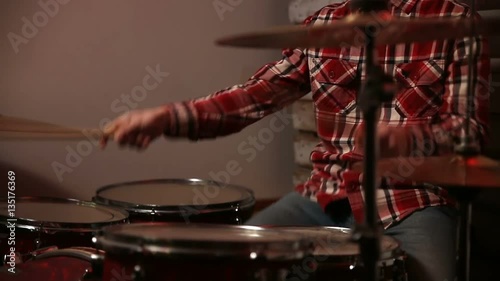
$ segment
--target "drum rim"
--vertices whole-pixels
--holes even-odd
[[[398,258],[404,254],[401,248],[401,242],[393,237],[385,235],[382,235],[382,239],[390,240],[394,243],[396,247],[386,250],[381,249],[379,261],[385,261]],[[361,254],[343,255],[325,255],[317,254],[313,251],[312,256],[314,258],[324,258],[328,262],[332,261],[336,262],[361,263]],[[352,229],[351,228],[330,226],[316,226],[312,227],[304,226],[273,226],[269,227],[279,229],[286,232],[292,230],[298,230],[302,229],[324,231],[330,229],[339,230],[345,233],[351,233]]]
[[[242,258],[249,261],[254,260],[275,260],[273,261],[285,260],[300,259],[311,255],[313,250],[311,240],[296,234],[286,233],[257,226],[239,225],[231,225],[200,223],[192,224],[158,222],[140,223],[109,226],[102,229],[96,237],[96,242],[97,248],[102,249],[105,253],[113,255],[125,252],[129,254],[134,254],[141,253],[149,255],[167,256],[172,258],[179,257],[184,257],[194,255],[205,257],[209,256],[217,258]],[[250,230],[256,230],[275,234],[279,234],[282,239],[270,242],[232,241],[219,241],[216,243],[212,240],[191,240],[182,238],[154,239],[149,239],[143,236],[137,235],[127,235],[119,232],[120,230],[130,228],[143,228],[148,226],[153,227],[161,227],[172,228],[208,230],[216,228]],[[287,234],[290,239],[285,239]],[[250,258],[254,253],[254,257]]]
[[[101,222],[92,222],[88,223],[78,222],[65,222],[45,221],[41,221],[33,219],[16,217],[16,222],[15,223],[16,227],[36,231],[63,231],[68,230],[72,232],[93,232],[97,231],[103,227],[118,224],[127,223],[129,218],[129,213],[125,210],[111,206],[106,206],[98,204],[94,202],[71,198],[37,196],[23,196],[21,197],[16,197],[16,204],[23,202],[46,203],[67,203],[80,206],[98,208],[113,211],[114,216],[120,215],[124,218],[117,218],[109,221]],[[9,217],[0,214],[0,224],[6,224]],[[0,198],[1,201],[4,198]]]
[[[196,209],[198,213],[213,213],[230,210],[233,210],[237,208],[244,209],[252,208],[255,204],[256,201],[253,190],[239,185],[229,184],[216,181],[196,178],[176,178],[168,179],[164,178],[162,179],[140,180],[112,184],[101,187],[96,191],[96,195],[92,199],[94,203],[117,207],[126,209],[130,213],[161,214],[177,214],[184,208]],[[141,184],[142,183],[186,183],[192,185],[199,185],[204,183],[233,188],[248,194],[249,196],[240,200],[238,200],[222,203],[203,205],[168,205],[144,204],[139,204],[106,198],[101,195],[102,192],[122,186]],[[202,206],[203,208],[199,209]]]
[[[32,258],[33,261],[38,260],[54,257],[72,257],[76,258],[90,262],[96,262],[100,261],[104,257],[105,253],[104,251],[94,248],[86,247],[69,247],[71,248],[58,249],[52,250],[38,255]]]

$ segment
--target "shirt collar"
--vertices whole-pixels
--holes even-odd
[[[391,0],[391,2],[395,7],[399,8],[407,14],[409,14],[410,13],[417,2],[419,0]]]

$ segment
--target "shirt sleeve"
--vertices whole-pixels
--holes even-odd
[[[428,156],[433,156],[453,153],[456,145],[462,137],[466,137],[466,121],[470,124],[470,134],[474,145],[482,150],[488,138],[489,132],[489,102],[491,71],[489,52],[489,41],[483,37],[472,38],[474,42],[473,54],[475,62],[473,74],[469,73],[470,38],[456,40],[453,47],[452,60],[447,69],[447,74],[441,108],[437,120],[429,126],[413,128],[409,129],[412,155],[418,154]],[[473,82],[471,105],[468,109],[467,103],[469,92],[468,81],[469,75],[473,75],[472,80]],[[470,119],[467,119],[467,110],[470,110]]]

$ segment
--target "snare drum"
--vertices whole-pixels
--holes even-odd
[[[332,280],[345,281],[362,280],[363,266],[361,259],[359,245],[351,240],[350,229],[334,227],[275,227],[274,229],[282,231],[300,234],[311,239],[315,245],[313,257],[309,259],[307,265],[314,273],[309,280],[322,281]],[[394,239],[388,236],[382,236],[380,242],[381,247],[379,265],[380,281],[406,281],[405,258],[404,254],[400,249],[399,243]],[[295,280],[293,274],[290,280]],[[296,280],[301,280],[304,278],[300,278]]]
[[[95,203],[123,208],[130,213],[130,222],[170,222],[232,224],[241,224],[249,218],[252,214],[255,203],[255,199],[252,191],[243,187],[196,179],[163,179],[159,180],[140,181],[111,185],[100,188],[94,198]]]
[[[16,199],[15,210],[8,209],[7,203],[0,203],[0,247],[2,258],[6,256],[21,255],[21,262],[28,255],[38,249],[54,246],[60,248],[66,248],[75,246],[90,247],[94,246],[92,239],[100,228],[114,224],[127,222],[128,215],[126,211],[105,206],[101,206],[94,203],[70,199],[39,197],[21,197]],[[11,253],[11,247],[15,248],[15,253]],[[10,212],[14,214],[14,217],[10,216]],[[0,202],[7,202],[6,199]]]
[[[313,251],[311,241],[296,234],[290,233],[282,233],[257,227],[208,224],[194,224],[143,223],[106,227],[97,238],[97,243],[105,252],[102,281],[112,281],[118,272],[127,280],[170,281],[191,281],[206,280],[229,281],[258,281],[271,280],[280,281],[285,280],[291,266]]]
[[[101,281],[101,273],[93,271],[99,265],[104,253],[91,248],[69,248],[67,249],[62,249],[49,251],[12,268],[13,267],[6,267],[0,268],[0,280],[19,281],[49,280],[52,281],[79,281],[83,280],[92,281]]]

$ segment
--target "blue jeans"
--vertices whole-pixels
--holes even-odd
[[[456,274],[456,267],[455,263],[457,212],[449,207],[429,207],[414,213],[402,221],[386,230],[384,234],[393,237],[401,243],[401,248],[407,255],[406,269],[409,281],[454,281]],[[297,193],[290,193],[274,204],[252,217],[246,224],[251,225],[319,226],[330,226],[351,228],[355,223],[352,215],[346,218],[339,219],[327,215],[317,203],[313,202]]]

